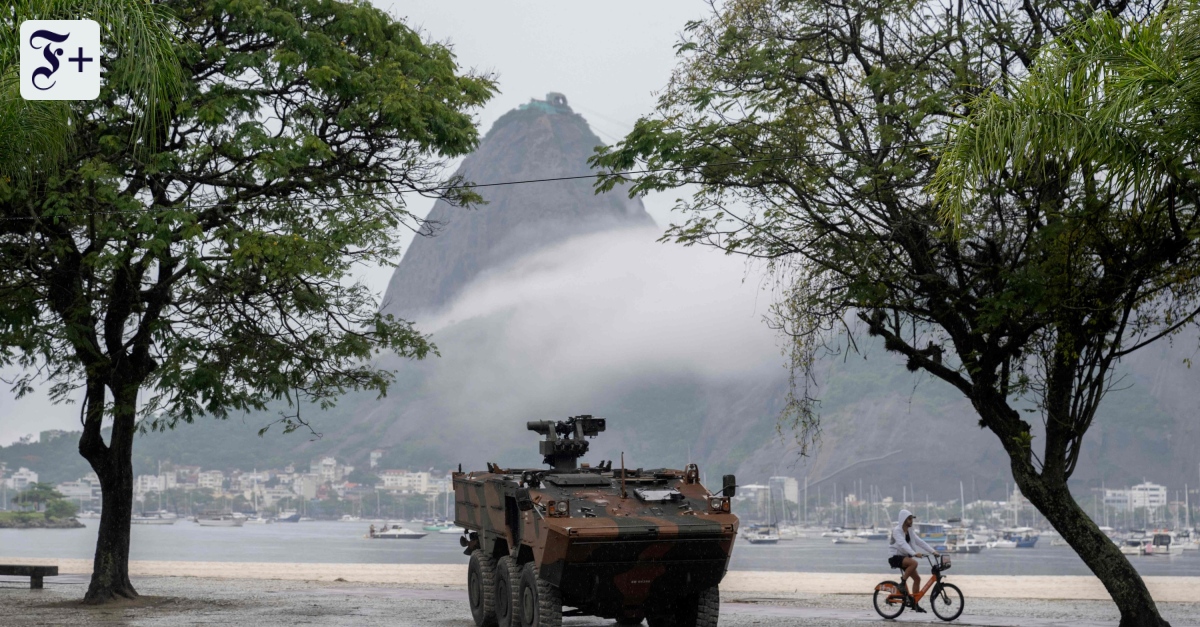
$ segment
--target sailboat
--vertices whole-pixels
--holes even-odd
[[[144,512],[139,515],[134,515],[131,519],[131,524],[148,525],[173,525],[178,518],[176,514],[167,511],[162,508],[161,497],[161,490],[156,490],[158,509],[156,512],[148,513]],[[159,475],[161,478],[161,460],[159,463]]]
[[[258,487],[257,482],[257,468],[254,471],[254,481],[252,491],[253,506],[255,513],[244,520],[245,524],[268,524],[272,522],[271,518],[264,517],[258,513],[257,490]]]
[[[753,525],[744,532],[744,537],[750,544],[778,544],[780,537],[774,514],[773,501],[770,489],[768,489],[768,507],[769,513],[767,525]]]

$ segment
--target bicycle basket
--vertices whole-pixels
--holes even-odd
[[[940,570],[948,570],[951,566],[951,558],[945,554],[940,557]]]

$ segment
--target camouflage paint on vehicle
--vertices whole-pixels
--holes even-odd
[[[666,608],[677,599],[694,596],[721,583],[738,532],[738,519],[729,512],[730,486],[727,495],[710,493],[699,481],[699,469],[693,464],[684,469],[614,470],[611,462],[575,468],[575,460],[588,450],[584,435],[593,436],[606,428],[603,419],[581,416],[557,423],[529,423],[528,427],[548,436],[541,449],[552,469],[503,469],[489,462],[487,471],[454,473],[455,522],[469,532],[463,541],[467,555],[477,548],[497,559],[510,554],[522,565],[533,562],[539,576],[561,591],[563,604],[585,613],[610,618],[642,615]],[[725,483],[732,487],[733,477],[727,476]]]

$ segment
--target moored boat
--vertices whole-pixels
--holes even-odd
[[[1168,556],[1181,555],[1183,552],[1183,546],[1174,542],[1174,534],[1167,531],[1154,532],[1154,534],[1149,545],[1153,547],[1153,555],[1158,556]]]
[[[404,528],[396,523],[389,528],[376,531],[367,535],[371,539],[413,540],[425,537],[427,533]]]
[[[748,542],[752,544],[775,544],[779,542],[780,537],[776,528],[772,525],[758,525],[747,528],[743,533],[743,538]]]
[[[949,552],[964,554],[972,554],[981,552],[987,545],[986,541],[975,535],[965,528],[959,528],[949,531],[947,539],[947,548]]]
[[[832,527],[832,528],[821,533],[821,537],[843,537],[846,535],[846,531],[840,527]]]
[[[202,512],[196,516],[195,520],[200,526],[213,527],[242,527],[246,519],[243,515],[226,512]]]
[[[857,533],[856,537],[868,540],[872,540],[879,541],[888,539],[889,533],[887,530],[875,529],[865,529]]]
[[[173,515],[169,516],[165,516],[160,513],[150,513],[148,514],[136,515],[131,518],[131,524],[144,525],[172,525],[176,522],[177,517]]]
[[[1119,547],[1119,551],[1125,555],[1141,555],[1145,554],[1144,544],[1146,544],[1147,540],[1143,538],[1128,538]]]

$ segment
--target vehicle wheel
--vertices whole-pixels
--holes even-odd
[[[534,562],[529,562],[523,568],[520,579],[519,605],[520,627],[562,627],[562,601],[560,591],[547,581],[538,576]]]
[[[874,608],[879,615],[886,619],[894,619],[904,612],[905,607],[900,584],[893,581],[884,581],[876,586],[873,599]]]
[[[499,627],[516,627],[520,624],[518,616],[519,600],[519,592],[521,569],[513,558],[509,556],[503,556],[497,563],[497,571],[495,587],[495,603],[496,615]]]
[[[495,591],[496,563],[493,558],[480,550],[476,550],[471,553],[468,571],[468,593],[471,612],[477,627],[495,627],[497,623],[494,599]]]
[[[952,621],[960,616],[964,608],[964,598],[960,590],[954,584],[943,584],[937,593],[930,598],[930,605],[935,615],[944,621]]]
[[[702,591],[698,594],[681,598],[665,608],[666,612],[653,614],[649,618],[649,627],[717,627],[719,615],[719,589],[716,585]]]

